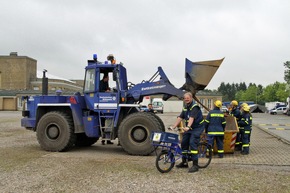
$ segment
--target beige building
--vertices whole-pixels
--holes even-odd
[[[18,56],[16,52],[11,52],[9,56],[0,56],[0,90],[28,90],[32,89],[31,85],[31,81],[36,80],[36,75],[37,61],[34,59],[30,58],[26,56]]]
[[[18,56],[17,52],[11,52],[10,55],[4,56],[0,56],[0,110],[17,110],[22,108],[21,96],[29,95],[33,94],[38,95],[42,93],[42,80],[43,72],[37,70],[37,60],[26,56]],[[64,94],[71,94],[75,92],[82,92],[83,80],[76,80],[74,81],[54,76],[47,73],[45,77],[48,77],[48,94],[55,94],[55,90],[62,90]]]

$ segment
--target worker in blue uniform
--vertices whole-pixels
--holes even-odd
[[[226,121],[223,112],[219,109],[222,107],[222,103],[220,100],[216,100],[214,103],[214,109],[210,111],[206,118],[205,123],[205,129],[207,134],[210,139],[209,142],[212,146],[212,148],[214,144],[214,140],[216,140],[218,154],[219,158],[223,158],[224,150],[224,132],[226,124]]]
[[[198,145],[200,140],[200,136],[204,130],[204,126],[203,123],[204,121],[202,113],[200,107],[193,101],[193,97],[191,93],[190,94],[189,92],[184,94],[184,105],[183,109],[181,113],[178,117],[175,124],[171,127],[175,128],[179,125],[182,120],[185,120],[185,126],[183,129],[184,133],[183,134],[181,145],[182,152],[184,155],[188,155],[190,157],[188,161],[192,161],[193,163],[192,167],[187,171],[191,173],[198,171]],[[188,164],[187,159],[183,158],[181,163],[175,166],[178,168],[188,168]]]
[[[230,104],[231,112],[230,110],[230,115],[236,118],[237,124],[240,119],[241,113],[238,107],[238,102],[235,100],[233,100]],[[238,131],[235,145],[235,150],[240,151],[241,149],[241,135],[243,131],[243,127],[239,127],[239,133]]]
[[[250,107],[248,105],[244,105],[242,108],[242,111],[241,118],[238,123],[241,126],[239,127],[243,127],[244,129],[241,136],[242,138],[242,149],[241,154],[245,155],[249,154],[250,142],[250,138],[252,127],[251,129],[252,121],[252,116],[250,112]]]

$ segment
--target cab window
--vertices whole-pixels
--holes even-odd
[[[84,92],[91,92],[95,90],[95,69],[88,69],[86,72],[85,79]]]
[[[113,80],[113,72],[101,72],[100,74],[100,78],[99,91],[102,92],[114,92],[114,91],[116,88],[116,81]]]

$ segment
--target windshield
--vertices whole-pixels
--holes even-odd
[[[95,69],[88,69],[86,72],[85,80],[84,91],[85,92],[91,92],[95,90]]]

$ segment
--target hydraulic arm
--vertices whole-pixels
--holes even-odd
[[[140,83],[135,85],[130,89],[128,91],[128,97],[133,97],[135,102],[142,101],[144,96],[155,95],[163,94],[163,100],[166,100],[173,96],[178,97],[176,98],[182,99],[183,95],[185,91],[191,92],[196,99],[195,95],[199,90],[203,90],[208,84],[221,64],[224,59],[217,60],[196,62],[192,62],[186,58],[185,73],[185,79],[186,79],[185,83],[181,88],[177,88],[171,83],[161,67],[158,67],[158,71],[147,81],[143,81]],[[158,76],[160,78],[157,80]]]

